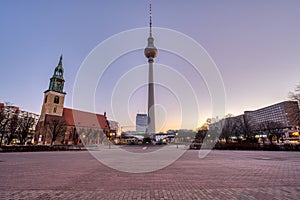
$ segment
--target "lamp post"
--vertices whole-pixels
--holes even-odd
[[[83,140],[83,142],[86,146],[86,136],[84,132],[82,138]]]
[[[178,137],[178,132],[176,132],[176,145],[178,150],[178,140],[177,135]]]
[[[110,133],[109,136],[109,149],[111,149],[111,144],[113,133]]]

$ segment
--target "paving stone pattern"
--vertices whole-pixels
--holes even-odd
[[[150,173],[134,174],[117,171],[104,165],[93,157],[87,151],[81,152],[39,152],[17,153],[0,153],[0,199],[99,199],[134,199],[138,200],[145,199],[234,199],[252,200],[257,199],[300,199],[300,152],[238,151],[213,151],[203,159],[198,159],[198,151],[188,150],[182,157],[166,168]]]

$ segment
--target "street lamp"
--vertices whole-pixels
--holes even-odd
[[[178,150],[178,140],[177,135],[178,137],[178,132],[176,132],[176,145]]]
[[[84,132],[82,135],[82,141],[85,146],[87,144],[86,139],[86,134]]]
[[[109,149],[111,149],[111,142],[113,134],[114,133],[110,133],[109,136]]]

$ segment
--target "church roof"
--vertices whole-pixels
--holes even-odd
[[[68,108],[64,108],[63,110],[63,114],[62,116],[50,115],[46,115],[45,119],[45,123],[53,119],[62,119],[64,123],[68,126],[74,126],[82,128],[91,128],[98,129],[109,130],[109,125],[107,119],[106,121],[106,116],[99,114],[75,110]]]
[[[75,110],[68,108],[64,108],[63,111],[63,116],[67,124],[70,126],[84,127],[91,128],[103,129],[107,129],[109,128],[108,123],[106,119],[106,116],[99,114]]]

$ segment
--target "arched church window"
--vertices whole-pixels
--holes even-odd
[[[57,96],[55,96],[54,101],[54,103],[59,104],[59,97]]]
[[[54,113],[56,113],[57,109],[58,108],[54,107],[53,112]]]
[[[44,103],[47,103],[47,99],[48,95],[47,97],[46,95]]]

